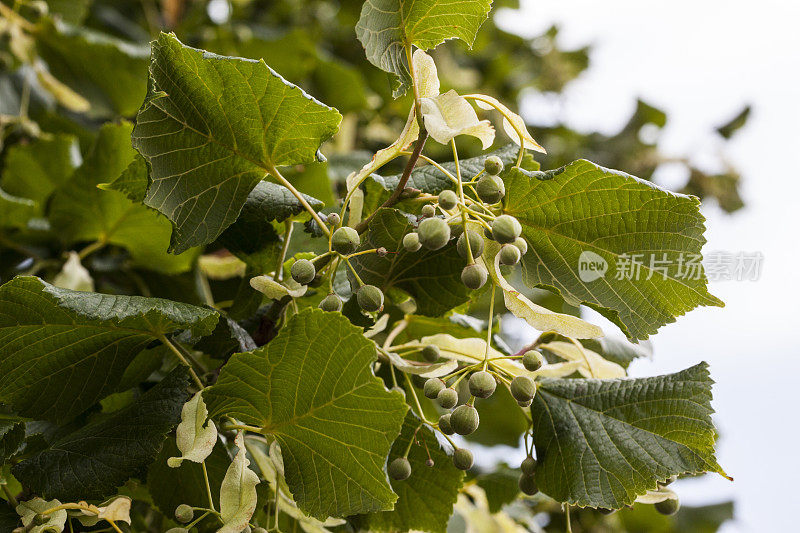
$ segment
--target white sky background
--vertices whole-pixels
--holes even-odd
[[[800,150],[800,2],[793,0],[763,0],[757,3],[738,0],[673,0],[666,2],[631,0],[523,0],[523,13],[499,13],[501,26],[527,36],[539,35],[555,22],[560,26],[559,45],[568,48],[594,44],[590,70],[570,85],[558,107],[543,98],[531,98],[522,109],[529,118],[559,116],[576,128],[615,132],[633,112],[637,95],[668,112],[669,120],[659,144],[670,155],[691,155],[696,162],[705,162],[724,145],[712,130],[732,117],[747,101],[753,105],[750,122],[725,149],[725,154],[743,174],[746,209],[731,217],[712,205],[706,206],[708,244],[703,251],[761,251],[765,257],[759,282],[713,282],[711,292],[726,302],[726,308],[700,308],[664,327],[654,338],[655,360],[634,363],[631,374],[641,376],[678,371],[702,360],[709,362],[714,380],[715,418],[721,433],[718,449],[719,462],[735,480],[733,484],[716,475],[676,483],[683,502],[692,506],[735,498],[737,521],[726,526],[723,531],[788,531],[795,527],[796,486],[800,476],[800,380],[800,351],[797,347],[800,250],[800,175],[797,155]],[[594,312],[588,318],[614,333],[616,328]],[[666,182],[681,183],[680,176],[663,175]]]

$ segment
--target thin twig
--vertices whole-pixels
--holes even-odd
[[[358,233],[363,233],[367,228],[369,224],[377,212],[382,208],[388,208],[393,206],[398,203],[409,179],[412,171],[420,157],[423,148],[428,137],[427,131],[423,129],[416,143],[413,153],[409,159],[399,182],[392,194],[387,200],[366,219],[360,222],[355,228]]]

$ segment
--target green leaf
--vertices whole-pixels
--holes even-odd
[[[133,160],[123,172],[112,182],[99,184],[98,187],[104,190],[115,190],[123,193],[132,201],[138,203],[142,203],[145,197],[148,184],[148,176],[147,163],[141,155],[136,154]]]
[[[363,515],[358,521],[361,528],[371,531],[403,531],[418,530],[433,533],[444,533],[464,478],[464,472],[455,468],[450,456],[440,445],[433,431],[428,427],[423,425],[413,413],[408,412],[401,433],[394,444],[388,458],[389,462],[403,455],[412,439],[417,439],[411,447],[408,459],[411,464],[412,474],[408,479],[401,481],[392,480],[391,485],[398,498],[393,510]],[[426,466],[429,451],[434,463],[433,467]]]
[[[84,97],[92,103],[91,115],[98,116],[132,116],[141,103],[146,91],[145,82],[148,52],[147,47],[120,40],[88,29],[76,27],[57,21],[46,20],[36,29],[37,51],[46,62],[51,73],[59,80]]]
[[[25,426],[24,419],[13,415],[5,415],[0,415],[0,465],[4,464],[7,460],[19,450],[25,439]]]
[[[146,268],[166,273],[179,273],[190,269],[200,250],[178,256],[167,253],[171,224],[159,213],[126,197],[125,193],[114,190],[103,190],[97,186],[110,181],[123,174],[128,174],[133,171],[146,172],[146,168],[134,160],[135,152],[130,145],[131,123],[123,121],[104,125],[100,130],[97,141],[81,166],[69,181],[63,185],[53,194],[48,212],[52,227],[58,229],[58,234],[68,243],[97,240],[124,247],[129,251],[134,262]],[[146,179],[146,173],[139,175],[138,180]]]
[[[302,213],[304,209],[297,198],[284,186],[261,180],[250,193],[236,221],[223,232],[219,240],[222,245],[252,268],[260,273],[274,270],[279,256],[282,241],[271,222],[282,222],[292,216]],[[324,203],[308,195],[302,195],[314,209],[320,209]]]
[[[151,169],[151,182],[144,202],[166,215],[173,223],[172,249],[177,252],[212,241],[236,219],[250,192],[268,172],[279,166],[314,162],[319,145],[336,132],[341,117],[337,111],[320,103],[273,71],[262,61],[220,56],[184,46],[172,35],[163,34],[153,43],[150,70],[150,90],[138,114],[133,136],[134,147],[147,159]]]
[[[477,484],[484,490],[489,506],[489,512],[494,513],[499,512],[503,506],[514,501],[520,492],[519,485],[519,477],[521,473],[519,469],[511,469],[504,465],[500,465],[493,471],[478,475],[475,479]]]
[[[454,241],[448,245],[436,251],[420,250],[416,252],[407,252],[402,245],[403,236],[414,228],[407,216],[398,210],[390,209],[381,209],[369,224],[369,230],[362,237],[361,250],[385,247],[389,253],[384,257],[380,257],[376,254],[365,254],[352,258],[351,262],[364,283],[377,286],[386,292],[393,288],[401,289],[413,297],[417,305],[417,313],[428,316],[438,316],[467,301],[469,292],[461,281],[460,276],[465,261],[458,255]]]
[[[36,214],[37,206],[36,202],[28,199],[13,196],[0,189],[0,228],[5,228],[9,227],[16,228],[25,228],[28,220]]]
[[[0,185],[4,191],[10,195],[31,200],[38,204],[37,215],[42,215],[45,202],[56,189],[69,180],[80,160],[76,138],[70,135],[57,134],[48,139],[39,139],[29,144],[16,144],[8,148]]]
[[[504,177],[507,193],[505,211],[521,221],[524,236],[531,248],[522,260],[524,279],[529,286],[548,288],[558,293],[571,305],[585,304],[597,310],[616,324],[632,339],[644,339],[664,325],[699,305],[723,306],[722,302],[707,291],[706,278],[701,265],[697,265],[696,280],[685,274],[690,257],[699,260],[704,238],[704,221],[696,198],[669,192],[630,175],[600,167],[588,161],[578,160],[555,171],[530,173],[516,169]],[[593,261],[604,262],[609,269],[597,279],[583,281],[578,266],[588,253]]]
[[[367,58],[373,65],[398,77],[401,85],[395,96],[402,94],[410,83],[410,77],[407,55],[413,45],[423,50],[431,49],[449,39],[458,38],[471,46],[481,25],[486,19],[491,6],[491,0],[420,0],[409,2],[398,0],[365,0],[356,29],[357,37],[364,47]]]
[[[115,493],[115,488],[140,472],[155,459],[167,433],[177,424],[183,404],[188,396],[189,373],[185,367],[179,366],[130,406],[99,422],[91,423],[57,440],[47,449],[17,464],[11,471],[22,483],[36,493],[69,501],[78,501],[84,499],[102,499]]]
[[[376,358],[375,346],[342,315],[307,308],[294,316],[266,346],[255,351],[233,355],[223,368],[216,385],[206,390],[205,395],[212,416],[230,416],[260,428],[279,442],[283,455],[287,482],[296,502],[305,513],[320,519],[391,509],[396,497],[389,485],[384,469],[391,444],[400,432],[407,406],[399,394],[388,392],[381,381],[372,374],[371,366]]]
[[[616,509],[633,503],[636,497],[656,488],[656,483],[674,475],[712,471],[725,475],[714,456],[715,430],[711,420],[711,381],[705,362],[678,373],[648,378],[606,380],[586,379],[542,379],[532,405],[533,435],[538,462],[536,480],[540,490],[558,501],[577,505]]]
[[[114,392],[128,365],[149,343],[163,335],[189,328],[196,336],[210,333],[219,318],[214,311],[161,299],[132,296],[116,296],[59,289],[35,277],[17,277],[0,287],[0,400],[12,405],[18,414],[32,418],[65,421],[82,412],[107,394]]]

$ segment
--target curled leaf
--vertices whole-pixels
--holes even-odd
[[[176,445],[183,454],[179,457],[170,457],[167,462],[170,467],[178,468],[184,460],[201,463],[210,455],[217,441],[217,429],[213,421],[207,420],[208,412],[200,391],[198,392],[182,407],[181,420],[176,430]]]
[[[111,500],[105,505],[99,507],[92,505],[87,505],[87,510],[81,510],[78,519],[82,525],[89,527],[96,525],[98,522],[103,520],[110,523],[117,522],[124,522],[131,525],[130,511],[131,507],[131,499],[127,497],[121,496]]]
[[[642,495],[638,496],[635,501],[636,503],[647,504],[655,504],[670,499],[679,499],[676,493],[668,488],[662,487],[658,490],[651,490]]]
[[[266,275],[262,275],[251,278],[250,283],[252,288],[262,293],[269,298],[274,300],[278,300],[288,295],[294,298],[302,297],[307,291],[307,286],[298,284],[291,279],[287,279],[284,285],[276,281],[271,277]]]
[[[513,112],[498,100],[492,96],[474,94],[464,97],[474,99],[477,105],[482,109],[488,110],[495,109],[503,116],[503,128],[507,135],[517,144],[522,146],[527,149],[531,149],[542,153],[546,153],[545,149],[535,141],[528,131],[525,123],[521,116]]]
[[[580,365],[577,369],[583,377],[603,379],[610,379],[623,377],[627,376],[624,368],[616,363],[607,360],[595,352],[584,347],[582,348],[570,342],[558,341],[554,341],[540,346],[541,348],[549,351],[568,361],[576,362]]]
[[[447,144],[455,137],[459,135],[470,135],[480,139],[484,150],[490,147],[494,141],[495,131],[488,120],[479,120],[473,107],[462,97],[452,90],[434,97],[421,99],[421,111],[426,129],[434,140],[442,144]]]
[[[16,508],[17,514],[21,516],[22,523],[26,528],[26,533],[61,533],[64,529],[68,516],[67,511],[62,509],[45,515],[39,514],[48,510],[62,505],[60,501],[55,499],[50,501],[46,501],[38,497],[25,502],[21,502]],[[41,518],[37,520],[37,516],[41,516],[47,520],[40,523]]]
[[[67,261],[64,264],[61,271],[53,278],[53,285],[61,288],[80,291],[94,292],[94,282],[92,277],[88,270],[82,265],[79,254],[70,250]]]
[[[500,255],[496,252],[500,250],[495,243],[487,243],[486,251],[481,259],[492,277],[498,285],[502,289],[506,308],[517,317],[523,319],[539,331],[552,331],[566,336],[580,339],[602,337],[604,334],[601,328],[571,315],[557,313],[535,303],[522,294],[506,281],[501,272],[499,263]],[[483,258],[494,256],[494,262],[487,261]]]
[[[403,372],[420,376],[424,378],[429,378],[445,376],[458,368],[458,361],[454,359],[439,363],[426,363],[414,361],[409,361],[401,357],[397,353],[388,352],[388,356],[392,364],[399,370]]]
[[[246,456],[243,433],[238,433],[235,442],[239,450],[227,471],[220,488],[220,515],[223,525],[217,533],[238,533],[246,529],[257,505],[257,499],[256,486],[260,481],[258,477],[249,467],[249,461]]]

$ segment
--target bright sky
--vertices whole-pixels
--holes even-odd
[[[632,367],[632,375],[641,376],[677,371],[703,360],[710,362],[714,385],[715,420],[721,432],[717,459],[735,480],[733,484],[716,475],[677,483],[676,488],[684,503],[696,505],[735,498],[738,518],[722,531],[731,532],[789,531],[797,525],[793,510],[800,471],[798,413],[800,350],[796,347],[798,285],[800,213],[800,173],[794,160],[800,148],[800,105],[797,100],[800,77],[800,3],[795,0],[766,0],[756,3],[739,0],[673,0],[665,3],[636,0],[523,0],[523,15],[506,13],[499,18],[503,26],[525,35],[538,35],[554,23],[561,25],[560,45],[566,48],[594,44],[591,70],[570,86],[559,112],[573,127],[615,132],[633,111],[637,95],[669,112],[669,122],[660,142],[663,150],[672,155],[690,155],[702,163],[723,147],[712,128],[732,117],[747,101],[755,106],[748,125],[725,150],[726,155],[744,175],[745,210],[731,217],[712,206],[706,207],[708,243],[703,251],[762,252],[765,258],[759,282],[716,282],[710,291],[726,302],[726,308],[698,308],[654,336],[655,361],[640,361]],[[553,115],[542,99],[533,99],[523,107],[528,117]],[[593,312],[589,317],[610,332],[617,329]],[[663,178],[681,181],[669,173]]]

